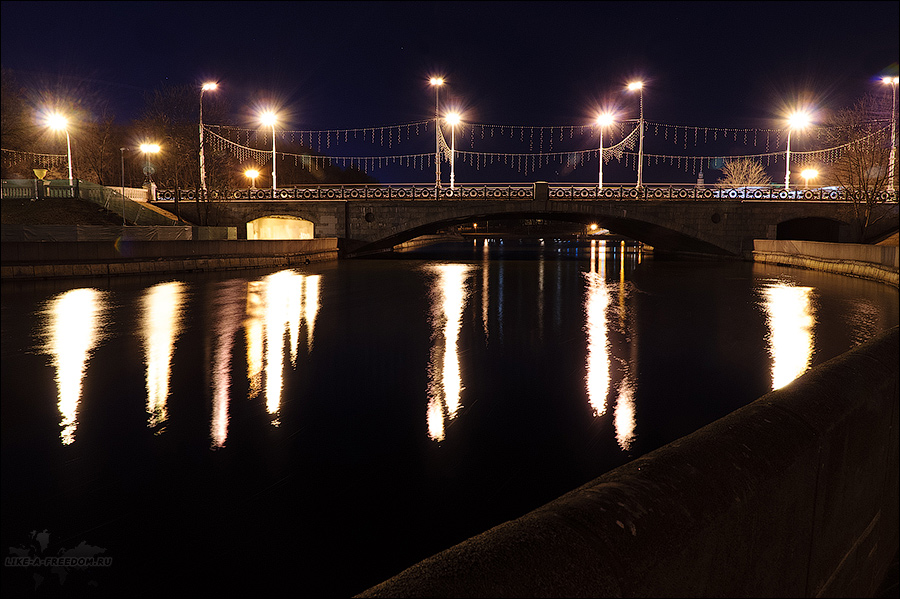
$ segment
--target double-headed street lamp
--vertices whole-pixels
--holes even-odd
[[[790,153],[791,135],[794,129],[802,130],[804,128],[809,124],[810,120],[809,114],[805,112],[795,112],[788,118],[788,129],[786,157],[785,191],[789,191],[790,183]]]
[[[430,79],[430,83],[435,89],[435,124],[436,146],[435,164],[436,174],[436,194],[441,185],[440,164],[440,131],[439,108],[439,89],[444,83],[443,78],[437,77],[433,77]]]
[[[445,119],[451,127],[451,146],[450,163],[451,167],[450,182],[450,187],[452,191],[455,187],[455,127],[460,121],[460,116],[457,112],[452,112],[447,114]]]
[[[888,186],[888,191],[894,192],[894,184],[896,164],[897,132],[897,108],[898,76],[886,77],[882,79],[883,83],[891,86],[892,90],[891,132],[891,145],[889,161],[889,170],[890,174]]]
[[[276,156],[275,133],[275,125],[277,121],[277,117],[274,112],[269,111],[262,114],[260,118],[263,125],[271,126],[272,134],[272,151],[273,155],[272,172],[272,183],[273,197],[274,199],[274,194],[277,188],[276,183]]]
[[[199,154],[200,176],[201,189],[205,193],[207,189],[206,184],[205,172],[204,149],[203,109],[203,95],[205,91],[211,91],[217,89],[217,83],[212,82],[202,84],[200,93],[199,114],[199,135],[200,147]]]
[[[598,189],[602,190],[603,186],[603,128],[611,125],[614,121],[612,115],[605,113],[598,116],[596,120],[600,130],[599,135],[599,176]]]
[[[67,143],[68,171],[69,184],[72,185],[73,179],[72,161],[70,137],[68,130],[68,119],[58,113],[54,113],[48,117],[47,122],[48,126],[57,131],[61,130],[65,132]]]
[[[628,84],[627,89],[630,91],[638,90],[640,98],[639,137],[639,151],[637,171],[637,188],[642,188],[642,182],[643,150],[644,125],[643,106],[643,82],[637,81]]]

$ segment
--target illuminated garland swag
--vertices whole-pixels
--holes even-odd
[[[553,142],[587,136],[593,141],[598,134],[595,125],[543,126],[498,125],[471,123],[465,126],[469,131],[469,145],[473,150],[456,150],[457,158],[477,170],[497,163],[513,167],[525,175],[551,163],[557,163],[569,167],[583,166],[599,153],[599,148],[552,152]],[[725,160],[750,159],[763,161],[767,167],[785,155],[784,151],[769,151],[774,133],[774,146],[779,147],[784,131],[779,129],[727,128],[684,126],[645,121],[645,130],[668,141],[670,134],[674,144],[687,148],[690,138],[698,146],[702,134],[703,143],[709,143],[710,134],[714,141],[739,141],[757,146],[764,135],[766,152],[761,154],[689,156],[643,153],[646,164],[667,163],[690,172],[721,167]],[[335,144],[362,141],[389,147],[418,137],[434,128],[432,120],[404,124],[341,130],[284,131],[278,136],[284,140],[307,145],[319,152]],[[299,154],[278,151],[283,157],[294,157],[295,165],[320,169],[328,165],[358,168],[365,171],[390,166],[410,167],[420,170],[434,167],[434,151],[386,156],[350,156]],[[243,162],[253,161],[261,165],[271,160],[272,152],[251,147],[240,142],[268,145],[271,141],[265,131],[217,125],[205,125],[213,148],[230,152]],[[603,148],[603,160],[607,163],[614,159],[626,166],[637,166],[638,154],[633,151],[639,133],[636,118],[618,123],[620,135],[625,123],[633,123],[634,127],[623,140],[612,146]],[[864,138],[840,146],[818,150],[791,152],[800,163],[831,163],[839,159],[844,148],[862,142]],[[529,153],[473,151],[478,137],[482,140],[497,138],[528,143]],[[442,159],[450,162],[452,151],[441,131],[438,136]],[[885,127],[867,136],[883,134],[890,127]],[[236,137],[237,142],[216,132]],[[538,152],[533,151],[537,142]]]

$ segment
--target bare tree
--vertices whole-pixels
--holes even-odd
[[[877,95],[869,94],[861,99],[851,108],[838,111],[825,122],[820,134],[827,146],[839,148],[838,157],[833,161],[827,173],[828,181],[841,188],[851,202],[849,219],[854,227],[856,240],[864,243],[868,228],[886,216],[885,204],[888,196],[886,190],[891,176],[888,167],[890,148],[890,118],[891,104]]]
[[[755,186],[763,186],[771,183],[771,179],[760,162],[749,158],[726,160],[722,169],[723,177],[718,181],[717,186],[725,188],[729,188]]]

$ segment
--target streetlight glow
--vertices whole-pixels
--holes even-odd
[[[801,176],[805,181],[805,187],[809,188],[808,187],[809,179],[814,179],[818,177],[819,171],[815,169],[805,169],[801,172]]]
[[[451,190],[455,188],[455,126],[459,123],[461,118],[459,114],[455,112],[446,114],[445,119],[451,127],[451,150],[450,161],[451,165],[450,186]]]
[[[259,171],[254,169],[249,169],[244,172],[245,176],[251,180],[251,189],[256,187],[254,182],[259,175]]]
[[[638,91],[640,96],[639,141],[639,146],[637,172],[637,188],[642,188],[643,147],[644,127],[643,104],[643,81],[636,81],[628,84],[627,89],[630,91]]]
[[[203,117],[203,96],[204,92],[217,89],[217,82],[207,82],[202,85],[200,95],[199,126],[199,137],[200,145],[199,156],[201,189],[205,194],[206,188],[205,166],[204,153],[204,140]]]
[[[277,121],[277,117],[275,113],[270,111],[268,111],[260,115],[260,118],[263,125],[271,126],[272,132],[272,151],[273,155],[272,176],[272,182],[273,198],[274,200],[274,195],[277,188],[276,183],[276,156],[275,133],[275,125]]]
[[[67,145],[67,150],[69,183],[71,186],[73,179],[72,162],[70,136],[68,130],[68,119],[58,113],[52,113],[47,119],[47,125],[51,128],[58,131],[64,131],[66,135]]]
[[[439,89],[444,83],[444,79],[440,77],[432,77],[429,82],[435,89],[435,121],[436,143],[435,165],[436,173],[436,178],[435,193],[437,199],[441,185],[440,164],[440,132],[439,109]]]
[[[790,183],[790,152],[791,134],[796,129],[801,130],[807,126],[811,121],[811,117],[808,112],[802,111],[797,111],[788,116],[788,129],[786,157],[785,191],[789,191]]]

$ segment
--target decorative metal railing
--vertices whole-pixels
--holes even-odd
[[[837,187],[787,190],[780,186],[729,188],[689,185],[646,185],[640,188],[624,185],[599,187],[595,185],[577,184],[546,184],[546,197],[539,183],[457,185],[452,189],[446,186],[436,189],[433,184],[383,184],[330,185],[296,186],[273,189],[209,190],[205,196],[197,190],[180,190],[177,194],[179,200],[242,201],[348,200],[359,201],[400,200],[534,200],[538,189],[537,197],[560,201],[585,200],[665,200],[680,201],[725,200],[756,201],[849,201],[852,195]],[[172,201],[176,200],[176,190],[160,189],[157,193],[157,201]],[[886,201],[897,201],[897,192],[880,191],[876,199]]]

